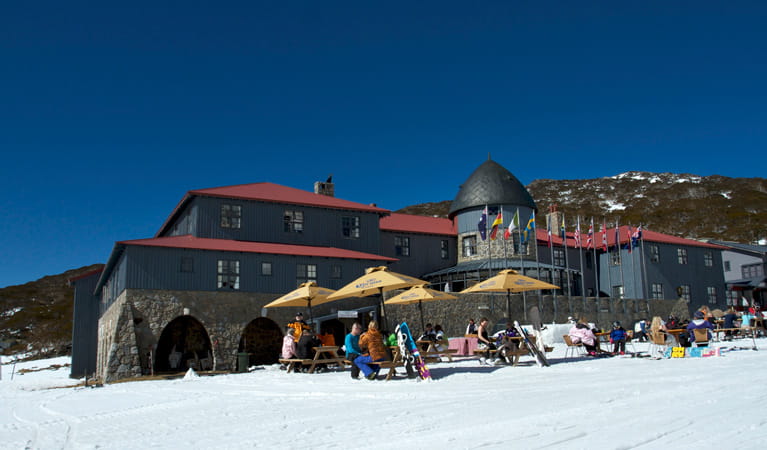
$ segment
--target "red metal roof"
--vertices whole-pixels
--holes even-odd
[[[373,260],[380,261],[398,261],[396,259],[378,255],[330,247],[307,246],[271,243],[239,241],[219,239],[199,238],[189,235],[178,236],[122,241],[117,243],[124,245],[163,247],[218,251],[226,251],[252,253],[275,254],[320,257]]]
[[[726,247],[710,243],[683,238],[643,229],[642,234],[642,240],[649,242],[662,243],[674,245],[681,245],[725,250]],[[630,240],[628,234],[628,226],[619,226],[619,240],[620,244],[624,245]],[[615,227],[607,229],[607,239],[608,247],[615,246]],[[547,229],[536,228],[536,236],[539,242],[547,242]],[[598,249],[602,247],[602,232],[598,231],[594,233],[593,245]],[[557,230],[552,232],[552,245],[562,247],[562,239]],[[575,242],[574,233],[566,232],[567,247],[575,247]],[[588,229],[581,231],[581,238],[584,250],[587,244],[587,235]],[[633,230],[637,229],[632,227]]]
[[[282,203],[350,210],[373,212],[381,214],[389,214],[391,211],[374,206],[358,203],[294,188],[266,182],[230,186],[189,191],[188,195],[195,195],[265,201],[266,202]]]
[[[102,268],[94,269],[90,271],[84,273],[70,278],[68,280],[69,284],[79,280],[87,278],[96,274],[100,273],[104,270],[103,266]]]
[[[385,231],[406,232],[413,233],[432,234],[452,236],[457,236],[457,231],[455,225],[450,219],[435,217],[422,216],[405,214],[392,213],[391,215],[381,218],[380,223],[380,230]]]

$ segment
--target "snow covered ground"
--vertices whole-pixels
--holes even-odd
[[[99,448],[424,448],[566,448],[570,449],[689,448],[763,448],[767,431],[766,396],[761,377],[767,364],[767,339],[756,340],[760,351],[751,351],[751,340],[722,343],[722,357],[654,360],[638,358],[563,359],[565,347],[559,343],[550,357],[553,366],[541,369],[530,362],[516,367],[481,367],[475,359],[430,365],[435,380],[428,382],[399,378],[389,381],[350,380],[349,371],[314,374],[289,374],[274,367],[258,368],[250,373],[172,380],[117,383],[94,389],[72,387],[68,368],[18,374],[19,369],[68,363],[68,358],[19,363],[12,381],[10,364],[3,365],[0,386],[0,448],[84,449]]]

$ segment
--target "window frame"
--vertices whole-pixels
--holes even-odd
[[[707,291],[708,303],[711,304],[716,304],[717,302],[717,291],[716,287],[712,286],[707,286],[706,291]]]
[[[703,256],[704,260],[704,266],[707,267],[713,267],[713,252],[711,251],[705,251]]]
[[[461,240],[461,250],[463,257],[469,257],[478,255],[477,239],[476,235],[471,235],[469,236],[464,236]]]
[[[349,239],[359,239],[361,235],[361,223],[360,216],[341,216],[341,229],[343,237]]]
[[[296,266],[296,274],[297,286],[303,283],[312,281],[317,282],[317,264],[297,263]]]
[[[220,228],[235,229],[241,229],[242,221],[242,206],[240,205],[228,203],[222,203],[220,209],[220,217],[219,224]]]
[[[660,300],[664,299],[663,284],[661,283],[652,283],[651,288],[651,299],[656,300]]]
[[[303,233],[305,221],[304,212],[300,210],[284,210],[283,215],[283,231],[287,233],[294,233],[301,234]]]
[[[217,259],[217,289],[224,290],[240,290],[240,281],[241,265],[240,260],[233,260]]]
[[[660,261],[660,249],[658,245],[651,245],[649,246],[650,258],[650,262],[655,263],[659,263]]]
[[[179,271],[182,273],[194,273],[194,258],[189,256],[183,256],[180,258],[180,262]]]
[[[260,265],[260,271],[261,276],[269,276],[269,277],[273,276],[273,263],[270,261],[262,261]],[[268,267],[268,270],[264,270],[267,269]]]
[[[407,257],[411,256],[410,238],[406,236],[394,236],[395,256],[402,257]]]
[[[447,240],[441,240],[440,243],[441,259],[449,259],[449,241]]]
[[[561,248],[554,248],[552,254],[553,252],[553,265],[555,266],[559,266],[564,267],[565,265],[565,250]]]
[[[677,248],[677,254],[678,264],[681,265],[687,265],[689,260],[688,259],[688,254],[687,249],[683,248]]]

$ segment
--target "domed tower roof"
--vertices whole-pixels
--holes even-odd
[[[460,188],[458,193],[453,201],[448,215],[450,219],[463,210],[486,205],[512,205],[529,207],[537,211],[535,203],[528,191],[512,173],[494,161],[488,159],[474,171]]]

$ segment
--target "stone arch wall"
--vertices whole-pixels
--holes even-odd
[[[213,366],[211,342],[207,331],[202,323],[192,316],[184,315],[175,318],[168,323],[163,330],[157,343],[155,351],[154,366],[156,372],[175,371],[186,371],[189,367],[198,370],[211,370]]]
[[[283,333],[280,326],[271,319],[264,317],[258,317],[247,324],[244,328],[238,346],[238,352],[246,352],[250,354],[249,359],[249,365],[255,365],[272,364],[277,363],[282,343]]]

